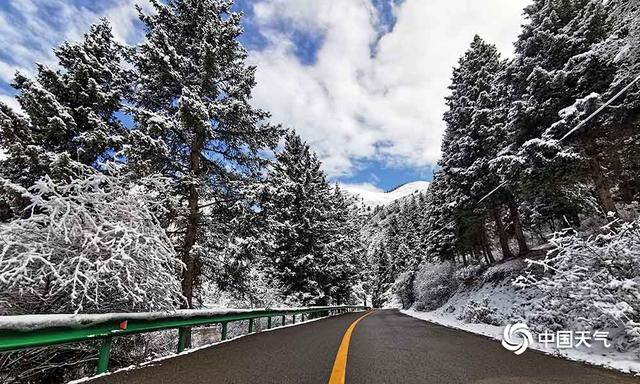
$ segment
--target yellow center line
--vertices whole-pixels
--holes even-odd
[[[367,316],[375,311],[370,311],[365,314],[354,321],[349,327],[345,333],[342,340],[337,353],[329,382],[329,384],[344,384],[346,379],[346,371],[347,357],[351,336],[357,324]]]

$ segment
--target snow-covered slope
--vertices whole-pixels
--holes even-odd
[[[426,191],[430,183],[426,181],[416,181],[401,185],[393,190],[388,192],[383,191],[370,184],[352,185],[344,185],[343,188],[348,192],[362,199],[364,205],[371,207],[375,207],[380,205],[384,206],[389,204],[394,201],[417,192]]]
[[[437,309],[429,311],[418,311],[416,305],[411,309],[402,311],[403,313],[434,323],[483,335],[501,341],[506,325],[524,321],[531,325],[529,316],[545,306],[539,291],[536,287],[518,288],[513,285],[514,278],[525,273],[526,262],[522,259],[514,259],[491,266],[484,271],[478,270],[467,275],[466,282],[462,283],[448,301]],[[637,357],[637,352],[632,349],[622,353],[615,348],[605,348],[602,343],[592,341],[586,344],[577,343],[571,348],[559,348],[553,341],[549,346],[539,342],[534,330],[534,341],[528,348],[558,357],[563,357],[570,360],[578,361],[640,375],[640,361]],[[609,327],[606,332],[611,336],[620,331]],[[578,329],[570,325],[565,329],[575,329],[576,334]],[[496,324],[488,324],[487,319],[492,319]],[[433,275],[425,274],[422,278],[428,277],[433,279]],[[467,272],[473,271],[473,267],[467,267]],[[462,269],[455,273],[462,276]],[[476,311],[468,309],[476,307]],[[573,321],[568,317],[569,324]],[[415,279],[421,279],[420,275]]]

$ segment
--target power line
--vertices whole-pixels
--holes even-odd
[[[563,141],[577,131],[588,122],[596,116],[603,110],[610,105],[640,80],[640,75],[637,77],[604,104],[585,119],[578,124],[561,138],[560,137],[559,142]],[[480,204],[490,197],[500,189],[509,183],[508,181],[504,181],[480,199],[476,205]],[[448,222],[444,227],[439,230],[434,234],[427,239],[429,239],[435,236],[440,233],[450,225],[456,221],[456,218]]]
[[[609,105],[623,94],[637,82],[640,81],[640,76],[638,76],[630,83],[614,96],[584,120],[571,130],[567,133],[559,140],[560,142],[564,140],[578,130],[589,121],[600,113],[604,109],[609,106]]]
[[[594,112],[568,132],[558,141],[561,142],[574,133],[587,123],[589,121],[596,116],[603,110],[617,99],[629,89],[636,83],[640,80],[640,75],[631,82],[619,92],[611,98],[604,104]],[[497,187],[491,191],[478,201],[478,205],[491,196],[501,188],[508,183],[508,181],[504,181]]]

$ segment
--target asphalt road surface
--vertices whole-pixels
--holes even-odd
[[[556,383],[587,384],[640,383],[640,378],[544,355],[533,351],[528,351],[518,356],[504,349],[499,342],[484,337],[418,320],[394,310],[379,310],[362,319],[357,325],[351,337],[346,368],[346,384],[398,383],[403,384],[469,383],[486,384],[551,384]],[[257,383],[311,383],[328,384],[337,352],[345,332],[352,323],[364,313],[349,313],[296,326],[259,333],[165,360],[137,369],[117,373],[93,380],[92,384],[102,383],[201,384],[217,383],[226,384]]]

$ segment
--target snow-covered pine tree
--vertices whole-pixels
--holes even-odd
[[[443,117],[447,125],[442,146],[442,158],[439,163],[442,169],[437,177],[444,178],[445,183],[439,184],[445,188],[446,204],[452,215],[450,221],[455,219],[458,234],[456,247],[462,252],[480,255],[489,263],[494,260],[487,234],[486,221],[492,211],[498,229],[501,225],[500,220],[495,217],[495,212],[500,212],[500,204],[505,201],[510,204],[512,197],[497,195],[483,205],[478,204],[479,200],[499,184],[499,178],[489,170],[490,161],[496,156],[505,133],[504,126],[496,117],[500,107],[498,77],[504,65],[495,46],[485,43],[479,36],[475,36],[470,48],[459,61],[459,65],[453,71],[452,83],[449,87],[452,94],[445,99],[449,109]],[[498,230],[504,257],[512,257],[504,231]],[[526,243],[521,246],[521,252],[526,252]]]
[[[105,19],[90,27],[83,40],[77,43],[66,42],[55,50],[60,69],[53,69],[38,63],[35,78],[30,78],[20,73],[16,74],[13,85],[19,93],[17,98],[27,118],[17,114],[4,104],[0,103],[0,146],[6,149],[9,159],[3,163],[0,176],[27,188],[44,175],[59,179],[72,172],[74,162],[93,166],[121,148],[127,138],[127,131],[114,115],[119,111],[130,84],[130,72],[124,69],[122,62],[129,50],[114,40],[110,25]],[[25,202],[16,192],[0,186],[0,192],[6,198],[0,200],[13,202],[0,207],[0,220],[15,217],[24,206]]]
[[[508,87],[506,101],[511,106],[507,119],[511,142],[495,163],[498,171],[514,182],[509,184],[526,203],[525,207],[529,217],[550,217],[578,219],[578,214],[587,209],[581,202],[588,200],[586,196],[576,199],[576,194],[582,190],[574,187],[581,181],[581,175],[589,175],[598,192],[603,209],[616,211],[595,153],[599,151],[582,151],[573,147],[563,146],[556,140],[573,127],[557,123],[559,114],[568,114],[567,109],[579,99],[588,96],[602,80],[586,81],[570,71],[568,66],[585,55],[592,47],[606,36],[606,12],[601,0],[579,0],[575,1],[559,0],[540,0],[525,8],[525,13],[529,21],[516,43],[516,57],[509,65],[506,72]],[[606,77],[611,70],[592,60],[589,70],[601,77]]]
[[[272,239],[272,244],[264,260],[265,267],[284,288],[283,297],[288,300],[305,304],[323,305],[344,302],[349,298],[351,286],[357,283],[354,279],[361,254],[357,221],[352,220],[352,204],[338,188],[332,188],[328,182],[317,157],[294,131],[286,135],[283,150],[276,155],[276,160],[269,172],[262,205]]]
[[[425,238],[424,243],[428,259],[436,259],[442,261],[455,261],[458,255],[456,251],[457,239],[457,228],[453,222],[453,212],[446,189],[447,181],[447,174],[441,171],[434,173],[433,181],[427,192],[427,202],[424,212],[425,219],[424,234]],[[465,258],[464,254],[460,257]]]
[[[361,238],[362,221],[357,210],[355,199],[350,197],[336,185],[331,196],[331,205],[329,217],[330,243],[327,244],[326,253],[326,261],[323,263],[326,283],[325,293],[335,304],[346,304],[354,302],[352,295],[354,286],[360,283],[360,271],[363,265],[364,250]]]
[[[634,87],[630,88],[615,104],[604,124],[611,127],[613,132],[619,133],[615,141],[615,146],[619,161],[613,168],[619,181],[618,186],[621,200],[627,204],[633,201],[640,201],[640,150],[638,146],[640,142],[640,85],[636,83]],[[616,75],[603,99],[615,94],[619,88],[630,83],[640,76],[640,52],[632,47],[640,47],[640,1],[611,0],[607,3],[610,13],[611,32],[609,40],[614,40],[608,46],[609,57],[617,68]]]
[[[266,123],[269,114],[250,105],[251,92],[255,82],[255,68],[246,64],[247,53],[238,40],[241,33],[240,14],[231,11],[233,0],[173,0],[166,2],[152,0],[154,13],[147,15],[140,12],[146,31],[146,40],[139,45],[134,60],[137,78],[134,99],[134,112],[137,128],[131,132],[132,144],[126,153],[131,170],[140,174],[161,173],[170,179],[167,189],[178,201],[166,217],[168,229],[179,255],[186,267],[182,276],[182,292],[189,308],[196,306],[197,286],[203,272],[213,275],[219,272],[215,255],[226,246],[235,229],[233,218],[237,216],[238,202],[246,203],[246,190],[258,180],[267,161],[260,152],[275,147],[281,134],[280,128]]]
[[[328,302],[319,278],[321,274],[321,260],[326,254],[327,222],[329,211],[330,188],[317,157],[295,132],[290,132],[285,136],[284,147],[276,156],[276,160],[269,172],[262,206],[273,238],[272,245],[264,261],[267,268],[275,279],[284,287],[283,298],[307,304],[327,304]]]
[[[371,284],[372,290],[372,305],[375,307],[381,307],[390,298],[386,296],[393,283],[390,272],[390,257],[385,248],[385,244],[380,244],[372,253],[369,263],[372,271],[371,276],[372,280]]]
[[[565,110],[561,119],[548,130],[547,135],[557,135],[566,132],[574,125],[616,94],[640,75],[639,60],[637,51],[629,48],[638,43],[640,4],[636,1],[611,1],[603,5],[594,4],[589,6],[578,21],[580,26],[575,34],[576,41],[589,31],[596,30],[601,24],[606,29],[604,37],[590,47],[589,51],[571,58],[564,69],[568,86],[574,85],[576,99],[573,105]],[[589,160],[589,169],[602,205],[607,211],[615,211],[615,203],[630,203],[637,192],[638,166],[638,138],[637,125],[639,120],[638,95],[640,85],[631,88],[617,100],[568,140],[585,153]]]

